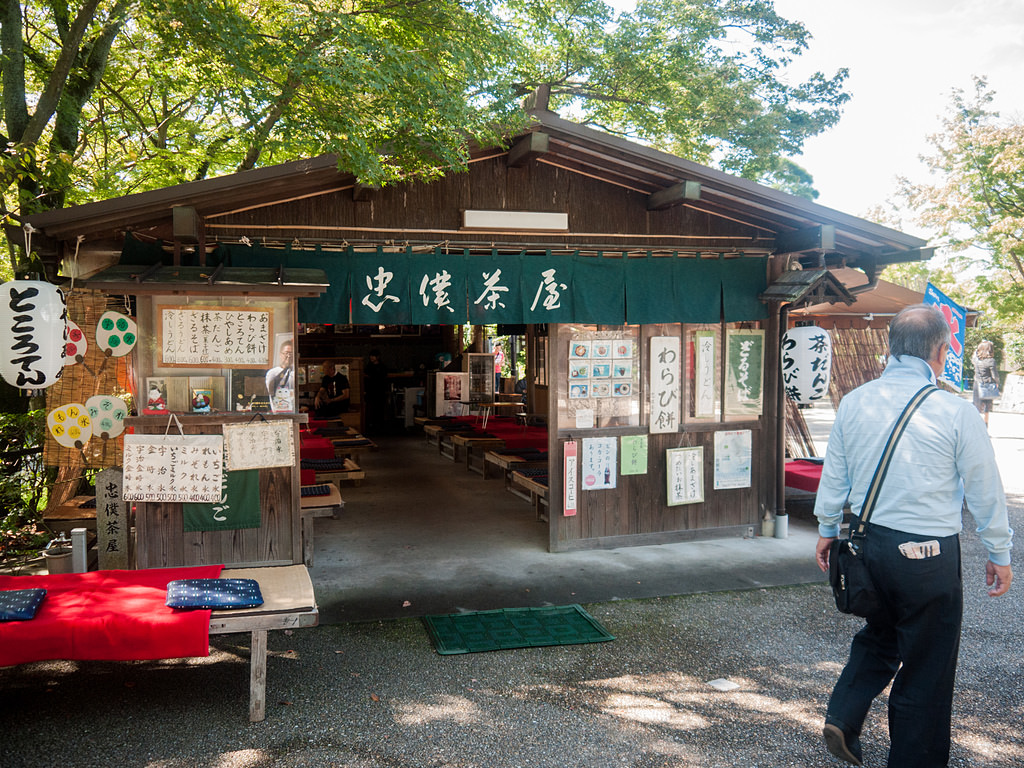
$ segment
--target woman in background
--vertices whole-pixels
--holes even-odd
[[[995,395],[980,391],[983,384],[999,386],[994,356],[994,344],[988,340],[984,340],[979,344],[972,357],[972,363],[974,367],[973,401],[987,426],[992,406],[994,397],[998,397],[998,388]]]

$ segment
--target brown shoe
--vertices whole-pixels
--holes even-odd
[[[848,744],[846,735],[839,727],[830,723],[825,723],[823,730],[823,736],[827,749],[831,754],[839,759],[857,766],[862,766],[862,761],[860,755],[855,753],[850,747],[854,747],[859,754],[859,744]]]

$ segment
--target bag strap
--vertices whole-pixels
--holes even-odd
[[[887,473],[896,445],[906,428],[912,415],[925,399],[939,388],[929,383],[916,392],[905,407],[896,422],[884,447],[859,515],[856,530],[851,533],[851,537],[863,537],[881,487]]]

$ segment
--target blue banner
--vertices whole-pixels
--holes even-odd
[[[950,327],[951,337],[942,378],[947,382],[958,389],[962,388],[963,355],[964,351],[966,322],[966,309],[960,306],[932,284],[928,283],[925,290],[924,303],[934,305],[941,311]]]

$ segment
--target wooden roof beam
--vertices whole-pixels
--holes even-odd
[[[808,251],[834,251],[836,247],[835,225],[819,225],[790,232],[780,232],[776,238],[776,254],[784,254]]]
[[[522,138],[512,146],[508,153],[507,162],[508,167],[523,167],[538,157],[549,152],[549,134],[541,132],[532,132]]]
[[[651,194],[648,198],[647,210],[662,210],[681,203],[687,200],[699,200],[701,196],[701,183],[694,181],[684,181]]]

